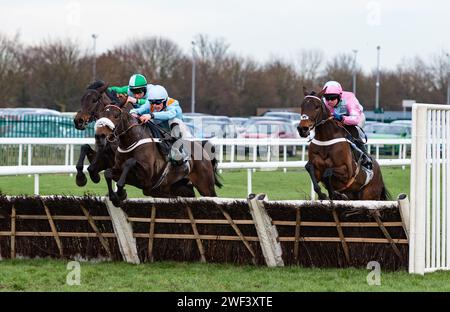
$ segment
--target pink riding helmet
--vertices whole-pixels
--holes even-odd
[[[323,88],[327,88],[325,92],[325,94],[337,94],[342,95],[343,90],[341,84],[336,81],[328,81],[324,86]]]

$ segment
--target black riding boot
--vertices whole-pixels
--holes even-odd
[[[175,123],[171,125],[171,132],[174,139],[176,139],[176,140],[172,146],[170,153],[170,158],[172,165],[182,167],[185,173],[189,173],[190,169],[190,166],[188,161],[189,159],[189,155],[185,152],[184,147],[184,145],[181,140],[182,140],[182,136],[180,131],[176,128],[177,124]]]
[[[371,157],[368,153],[365,147],[364,143],[359,140],[355,140],[355,145],[361,150],[362,154],[362,160],[361,165],[370,170],[372,170],[373,165]]]

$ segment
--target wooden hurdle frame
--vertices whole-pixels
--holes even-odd
[[[104,253],[111,259],[115,256],[111,244],[111,239],[115,239],[120,249],[120,256],[124,261],[137,264],[142,262],[139,258],[136,239],[147,239],[147,261],[154,261],[155,239],[194,240],[200,256],[198,261],[207,262],[204,241],[237,241],[242,243],[249,255],[252,263],[257,264],[257,254],[263,255],[266,266],[284,266],[281,244],[286,242],[293,243],[293,262],[298,264],[301,256],[300,251],[302,244],[310,242],[340,243],[346,262],[352,264],[349,245],[355,243],[384,244],[390,245],[394,254],[400,258],[404,257],[397,246],[408,244],[409,205],[408,198],[402,194],[397,201],[380,202],[362,201],[349,203],[356,208],[366,207],[374,220],[367,222],[348,222],[340,220],[334,207],[344,204],[348,206],[349,202],[333,201],[268,201],[266,194],[252,194],[246,199],[195,198],[171,199],[129,199],[128,203],[143,204],[150,212],[150,217],[128,216],[122,209],[115,207],[106,197],[96,197],[95,199],[104,203],[109,215],[93,215],[83,204],[79,204],[81,215],[63,215],[52,213],[45,200],[58,197],[38,197],[36,202],[42,204],[44,214],[17,214],[16,203],[12,204],[10,215],[10,231],[0,229],[0,239],[9,238],[10,258],[15,259],[17,255],[16,243],[18,237],[52,237],[57,247],[57,257],[66,257],[62,239],[66,237],[97,238]],[[300,205],[315,203],[330,205],[333,221],[311,221],[303,220]],[[293,220],[280,220],[272,219],[265,206],[276,203],[293,208],[294,216]],[[158,204],[175,203],[184,207],[187,217],[181,218],[170,218],[159,216]],[[222,218],[197,218],[194,210],[195,204],[202,203],[216,204]],[[347,237],[344,233],[345,229],[357,227],[379,228],[384,237]],[[17,222],[26,220],[32,222],[36,220],[47,220],[50,231],[17,231]],[[70,232],[58,230],[59,221],[84,221],[89,225],[90,232]],[[192,234],[162,233],[156,231],[157,224],[169,224],[190,225]],[[233,219],[223,206],[228,203],[236,203],[248,207],[249,217]],[[229,225],[234,235],[215,235],[211,233],[202,233],[198,228],[202,225]],[[379,214],[379,207],[393,206],[400,210],[401,220],[395,221],[383,221]],[[301,233],[308,227],[336,228],[336,236],[305,236]],[[402,227],[406,235],[405,238],[392,237],[389,232],[390,227]],[[112,222],[113,232],[103,232],[99,229],[98,222]],[[294,235],[279,235],[277,227],[294,227]],[[244,235],[241,226],[254,226],[256,235]],[[149,224],[145,233],[137,232],[132,228],[137,224]],[[7,219],[4,213],[0,213],[0,221]],[[0,243],[0,258],[2,253]],[[14,197],[7,197],[13,201]]]

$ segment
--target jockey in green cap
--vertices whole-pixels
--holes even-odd
[[[111,91],[128,96],[127,101],[132,103],[135,108],[139,107],[147,102],[149,88],[153,85],[147,83],[147,81],[144,75],[140,74],[135,74],[130,77],[129,86],[121,86],[123,87],[115,86],[108,87],[108,91]]]

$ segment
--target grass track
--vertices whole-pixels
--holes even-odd
[[[162,262],[134,265],[123,263],[81,263],[81,277],[79,286],[70,286],[66,284],[67,268],[67,261],[59,260],[43,259],[39,260],[9,260],[0,262],[0,291],[286,291],[290,292],[299,291],[338,291],[342,292],[353,291],[450,291],[450,271],[427,274],[424,276],[410,275],[406,272],[381,272],[380,286],[367,284],[367,276],[370,271],[363,269],[314,269],[294,267],[274,268],[213,264]]]

